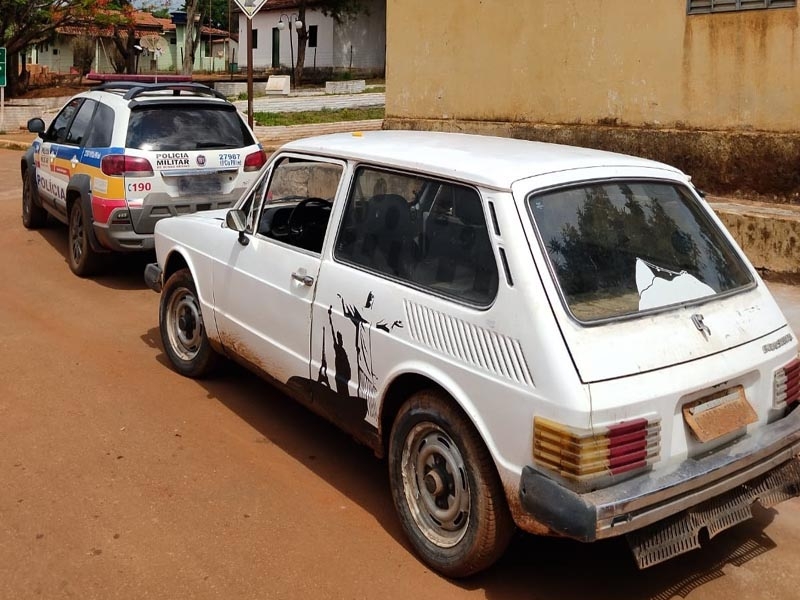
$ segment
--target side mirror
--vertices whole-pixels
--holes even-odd
[[[239,209],[231,209],[226,215],[226,225],[228,228],[238,232],[239,234],[238,240],[241,245],[245,246],[249,244],[249,238],[246,237],[245,233],[247,226],[247,217],[245,212]]]
[[[45,130],[45,125],[44,121],[40,118],[36,117],[28,120],[27,124],[27,128],[29,132],[33,133],[42,134]]]

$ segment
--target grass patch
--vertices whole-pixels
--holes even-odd
[[[261,126],[284,126],[352,121],[376,119],[384,119],[385,107],[369,107],[367,108],[337,109],[324,109],[317,111],[283,112],[279,113],[267,112],[254,112],[254,124]]]

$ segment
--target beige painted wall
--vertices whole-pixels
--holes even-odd
[[[559,124],[625,124],[637,126],[800,132],[800,8],[778,9],[687,16],[685,0],[387,0],[387,87],[386,110],[388,119],[457,119]]]

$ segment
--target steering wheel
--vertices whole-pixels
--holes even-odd
[[[310,197],[303,200],[296,205],[292,211],[287,221],[287,227],[289,231],[289,239],[298,244],[301,242],[304,235],[306,224],[302,217],[302,213],[313,207],[324,208],[330,207],[330,202],[318,197]]]

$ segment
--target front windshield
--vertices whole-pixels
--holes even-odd
[[[581,321],[595,321],[697,300],[748,286],[753,280],[744,263],[700,204],[684,186],[662,182],[636,181],[610,181],[582,185],[529,196],[529,209],[567,305],[574,316]]]

